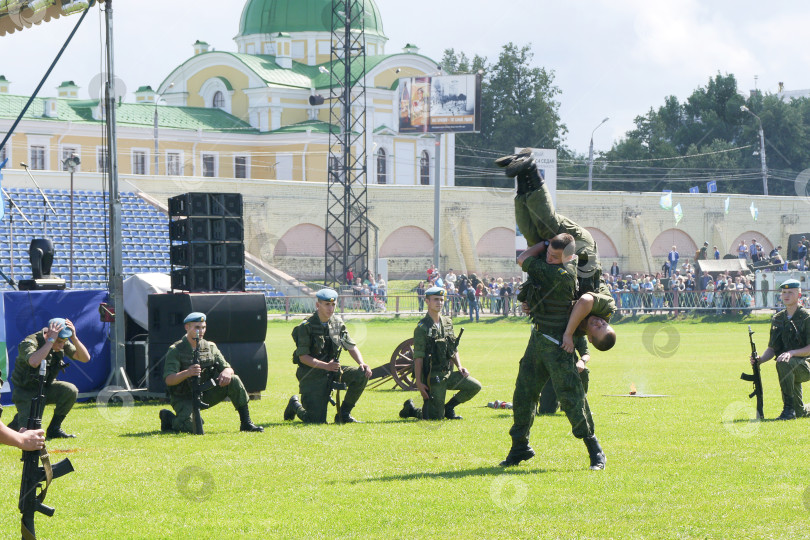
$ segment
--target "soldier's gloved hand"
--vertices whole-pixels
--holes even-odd
[[[198,364],[193,364],[188,367],[186,371],[189,377],[198,376],[201,374],[202,370],[201,366]]]
[[[340,365],[338,361],[333,360],[324,364],[326,365],[322,368],[328,371],[335,372],[336,372],[340,370]]]

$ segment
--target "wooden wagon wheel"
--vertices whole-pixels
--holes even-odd
[[[413,347],[414,339],[410,338],[397,346],[392,355],[389,366],[389,370],[394,380],[398,386],[407,391],[411,391],[416,390],[416,384],[413,371],[414,364],[413,353]]]

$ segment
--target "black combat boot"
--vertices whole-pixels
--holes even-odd
[[[342,406],[340,413],[335,415],[335,423],[345,424],[352,423],[363,423],[363,422],[351,416],[351,411],[354,406],[350,407]]]
[[[409,399],[404,402],[402,410],[399,413],[400,418],[417,418],[417,409],[414,404],[412,399]]]
[[[536,455],[534,451],[527,443],[526,445],[517,447],[513,446],[510,450],[507,456],[503,461],[498,464],[502,467],[509,467],[517,465],[521,462],[531,459]]]
[[[288,404],[284,411],[283,416],[284,421],[292,421],[295,417],[298,410],[302,408],[302,406],[297,395],[293,395],[289,400]]]
[[[176,417],[174,413],[166,409],[161,409],[159,412],[159,416],[161,424],[161,432],[174,432],[173,425],[173,421]]]
[[[516,154],[511,154],[500,157],[495,160],[495,164],[499,167],[503,168],[507,167],[514,161],[519,158],[527,155],[531,155],[531,151],[529,148],[525,148]]]
[[[796,419],[796,414],[794,409],[790,407],[785,407],[781,413],[779,417],[776,418],[776,420],[791,420]]]
[[[46,439],[71,438],[75,438],[75,435],[69,434],[62,430],[61,425],[66,416],[62,415],[54,415],[47,429],[46,434]]]
[[[583,439],[588,450],[590,459],[590,470],[601,470],[605,469],[606,459],[604,452],[603,452],[598,440],[595,435],[592,435]]]
[[[445,413],[444,415],[446,419],[457,420],[464,419],[455,413],[454,409],[459,403],[455,396],[446,403],[445,408]]]
[[[7,427],[15,431],[19,431],[20,428],[18,414],[15,414],[15,415],[12,419],[7,425]]]
[[[240,431],[247,432],[263,432],[264,430],[261,426],[257,426],[251,421],[248,405],[246,405],[238,409],[238,411],[240,418]]]

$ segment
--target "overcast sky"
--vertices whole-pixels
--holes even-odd
[[[532,44],[535,64],[554,71],[561,91],[561,117],[569,129],[565,144],[578,152],[587,153],[591,131],[605,116],[611,119],[594,136],[595,150],[605,150],[633,126],[634,117],[662,104],[668,94],[683,100],[717,73],[734,73],[743,91],[757,87],[767,92],[777,92],[778,81],[784,82],[786,90],[810,88],[810,49],[806,33],[810,23],[810,2],[787,0],[769,4],[747,0],[680,1],[616,0],[557,1],[513,0],[499,2],[475,0],[377,0],[387,37],[386,53],[400,52],[405,43],[416,43],[422,53],[439,61],[446,47],[495,61],[504,43]],[[219,50],[237,50],[234,41],[244,0],[115,0],[116,70],[130,93],[142,85],[157,86],[172,70],[192,54],[192,43],[200,38]],[[0,38],[0,73],[12,82],[12,94],[31,94],[79,16],[71,16]],[[94,8],[40,95],[55,95],[55,87],[65,80],[73,80],[82,87],[82,96],[87,98],[89,83],[102,69],[100,9]]]

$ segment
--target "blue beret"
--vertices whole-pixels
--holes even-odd
[[[62,326],[62,329],[57,336],[61,339],[66,339],[72,337],[73,333],[70,328],[66,327],[66,320],[63,318],[54,318],[49,320],[48,324],[49,328],[51,324],[55,323],[60,326]]]
[[[338,293],[334,290],[329,288],[325,288],[320,290],[316,294],[316,298],[321,301],[334,302],[338,297]]]
[[[426,297],[435,295],[444,297],[446,295],[446,291],[445,289],[440,287],[434,286],[425,291],[425,295]]]
[[[184,324],[195,322],[206,322],[206,314],[199,312],[193,312],[188,314],[184,320]]]
[[[781,289],[801,289],[801,284],[798,280],[794,279],[789,279],[785,281],[778,287]]]

